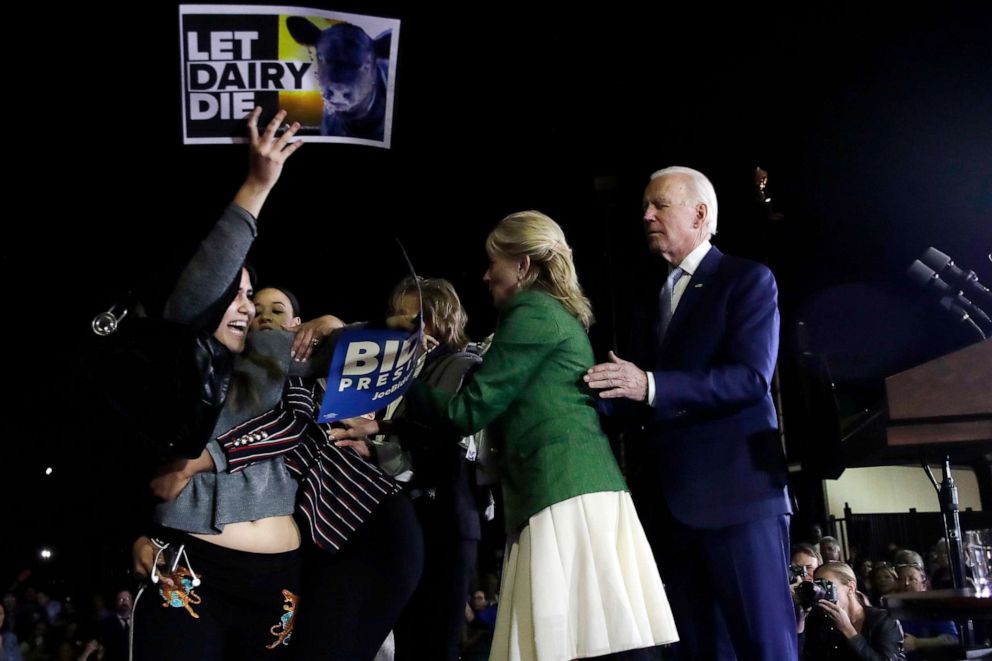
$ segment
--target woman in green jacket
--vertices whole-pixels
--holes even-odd
[[[599,423],[592,394],[584,387],[582,377],[595,360],[586,332],[592,321],[591,308],[578,283],[571,252],[560,227],[543,213],[527,211],[505,217],[488,237],[486,247],[491,262],[485,277],[500,317],[483,364],[455,396],[414,383],[408,398],[415,417],[465,436],[486,428],[503,486],[508,544],[491,660],[562,661],[628,652],[611,658],[657,658],[657,646],[678,639],[657,568],[620,471]]]

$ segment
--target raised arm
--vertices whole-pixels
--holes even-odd
[[[220,298],[241,269],[248,251],[257,233],[256,219],[266,199],[278,180],[286,159],[298,149],[302,142],[289,143],[300,126],[296,122],[277,139],[276,132],[286,114],[282,110],[270,121],[263,133],[259,134],[257,124],[261,109],[257,107],[248,118],[248,128],[250,139],[250,158],[248,175],[229,206],[207,236],[181,275],[165,306],[164,318],[187,323],[194,322]]]

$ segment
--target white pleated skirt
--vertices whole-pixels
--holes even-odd
[[[670,643],[678,640],[672,613],[647,540],[628,492],[602,492],[578,496],[551,506],[533,515],[516,539],[509,539],[490,661],[566,661]]]

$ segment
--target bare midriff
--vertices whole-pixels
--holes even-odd
[[[221,535],[190,533],[194,537],[213,544],[234,550],[256,553],[281,553],[298,549],[301,541],[299,530],[292,516],[284,515],[249,521],[226,524]]]

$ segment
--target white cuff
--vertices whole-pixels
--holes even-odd
[[[646,371],[647,381],[647,398],[646,403],[650,406],[654,406],[655,399],[656,393],[654,377],[652,371]]]

